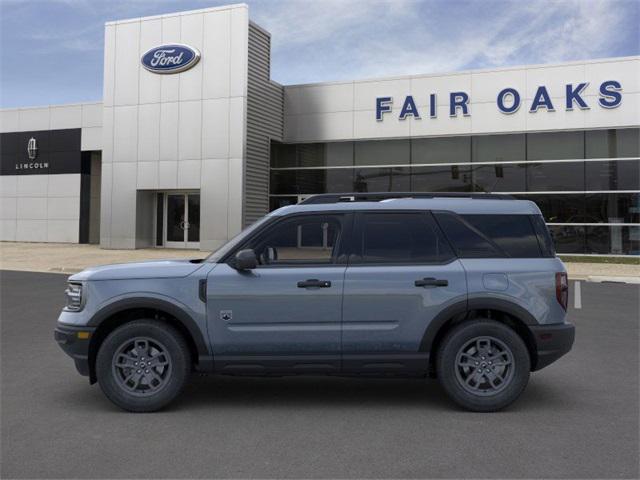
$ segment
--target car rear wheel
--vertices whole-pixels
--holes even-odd
[[[96,361],[96,373],[99,385],[107,397],[116,405],[126,410],[134,412],[149,412],[159,410],[174,400],[183,388],[191,370],[191,362],[189,350],[185,340],[177,330],[168,324],[151,320],[137,320],[119,327],[109,334],[100,347]]]
[[[483,412],[496,411],[506,407],[516,400],[527,385],[530,373],[530,357],[526,346],[521,338],[513,329],[497,321],[482,319],[464,322],[452,329],[445,337],[438,352],[436,368],[439,380],[448,395],[459,405],[469,410]]]

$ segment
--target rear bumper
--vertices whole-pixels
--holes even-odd
[[[573,345],[575,337],[575,328],[573,324],[567,323],[553,325],[530,326],[530,328],[535,340],[537,352],[537,359],[533,371],[539,370],[549,365],[570,351]]]
[[[58,324],[54,331],[54,338],[64,352],[70,356],[74,361],[76,368],[81,375],[86,376],[90,376],[89,359],[89,346],[91,338],[96,328],[84,327],[76,327]],[[80,336],[78,334],[82,332]]]

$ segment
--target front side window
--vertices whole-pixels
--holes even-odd
[[[414,264],[425,263],[443,263],[453,258],[453,252],[435,224],[431,215],[423,212],[414,213],[367,213],[362,215],[359,232],[360,256],[360,263],[395,263],[402,264],[407,263]]]
[[[248,247],[254,249],[260,265],[294,265],[317,264],[329,264],[334,263],[342,227],[341,216],[335,215],[317,215],[311,216],[298,217],[282,221],[254,240]]]

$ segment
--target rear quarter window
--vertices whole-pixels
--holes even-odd
[[[497,245],[507,256],[515,258],[540,258],[542,254],[535,228],[529,215],[489,215],[481,214],[479,215],[462,215],[463,219]]]

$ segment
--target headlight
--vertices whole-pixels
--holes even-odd
[[[66,300],[66,304],[65,309],[69,311],[78,311],[82,310],[83,306],[83,288],[82,284],[76,283],[68,283],[67,289],[65,290]]]

